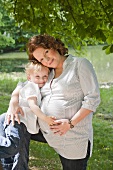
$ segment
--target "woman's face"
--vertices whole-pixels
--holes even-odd
[[[36,59],[45,66],[46,66],[50,68],[58,68],[62,66],[62,61],[61,63],[62,59],[61,60],[62,56],[58,53],[59,52],[53,49],[45,49],[41,47],[38,48],[33,52],[33,55],[35,58]]]

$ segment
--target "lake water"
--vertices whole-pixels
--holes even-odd
[[[95,71],[96,72],[99,83],[113,82],[113,53],[112,53],[108,55],[105,54],[105,51],[102,50],[102,46],[100,45],[101,46],[97,45],[99,46],[88,46],[85,50],[85,54],[84,54],[81,56],[86,58],[93,64]],[[70,51],[74,54],[75,52],[72,50]]]

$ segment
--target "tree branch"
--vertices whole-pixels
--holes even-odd
[[[77,26],[78,24],[73,14],[73,10],[68,0],[67,1],[70,11],[71,15],[73,19],[76,24]]]
[[[29,0],[29,1],[31,8],[33,16],[33,22],[35,20],[35,16],[34,9],[32,5],[31,0]]]
[[[81,3],[82,9],[84,12],[85,15],[84,4],[83,6],[83,1],[81,0]]]
[[[16,12],[16,8],[17,0],[15,0],[14,5],[14,16]]]
[[[104,5],[103,5],[101,0],[99,0],[100,2],[100,4],[108,19],[111,24],[113,25],[113,23],[110,19],[109,15],[105,9]]]

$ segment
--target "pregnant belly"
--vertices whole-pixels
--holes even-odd
[[[41,111],[48,116],[53,116],[57,118],[55,119],[60,119],[65,118],[65,109],[64,104],[63,102],[59,100],[60,101],[54,100],[52,98],[52,100],[48,102],[46,99],[46,101],[42,101],[41,106]],[[47,135],[48,137],[50,133],[51,135],[52,131],[51,132],[50,128],[47,123],[39,119],[39,125],[42,131],[46,134],[49,134]]]
[[[41,107],[41,111],[45,114],[49,116],[54,116],[58,119],[63,118],[65,118],[65,109],[64,102],[60,100],[59,101],[57,100],[53,100],[48,102],[46,101],[47,102],[43,101],[42,102]]]

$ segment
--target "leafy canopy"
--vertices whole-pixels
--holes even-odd
[[[9,12],[15,19],[19,25],[19,26],[25,30],[34,32],[41,33],[41,34],[46,33],[62,39],[67,45],[71,45],[74,47],[80,49],[81,45],[101,43],[105,43],[108,45],[104,46],[104,51],[105,49],[107,54],[108,53],[113,52],[113,0],[23,0],[1,0],[3,1],[6,8]]]
[[[11,26],[12,21],[7,15],[6,11],[2,8],[2,4],[1,0],[0,1],[0,5],[1,3],[0,8],[0,51],[2,46],[3,49],[4,47],[15,43],[14,39],[10,36],[11,32],[10,30],[10,32],[6,30],[9,30],[10,24]],[[10,23],[9,22],[10,19]]]

